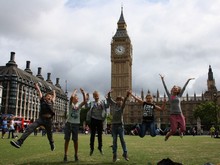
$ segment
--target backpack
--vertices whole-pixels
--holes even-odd
[[[158,162],[157,165],[183,165],[181,163],[173,162],[171,159],[167,158],[168,159],[164,159]]]

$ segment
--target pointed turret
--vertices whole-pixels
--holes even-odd
[[[123,37],[124,41],[126,39],[130,40],[130,39],[127,32],[126,27],[127,29],[127,25],[124,18],[123,13],[123,7],[121,7],[121,13],[118,23],[117,21],[118,28],[117,26],[117,30],[113,38],[113,40],[116,40],[120,38],[121,40]]]
[[[207,82],[208,90],[209,91],[215,92],[218,90],[216,88],[215,81],[212,70],[211,65],[209,65],[208,78]]]

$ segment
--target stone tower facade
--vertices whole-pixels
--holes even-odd
[[[115,34],[112,38],[111,47],[111,88],[115,91],[111,94],[114,100],[117,96],[125,96],[126,94],[126,90],[132,89],[132,46],[130,38],[127,32],[127,27],[123,14],[123,7],[121,10],[121,14],[119,20],[117,24],[117,30]]]

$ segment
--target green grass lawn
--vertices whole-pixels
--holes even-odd
[[[113,164],[122,165],[154,165],[161,160],[165,158],[169,158],[174,161],[187,165],[203,165],[208,162],[210,162],[216,165],[220,163],[220,139],[212,138],[209,136],[184,136],[182,139],[177,136],[172,136],[168,141],[164,142],[164,136],[160,136],[154,137],[146,136],[143,138],[136,136],[125,135],[125,140],[127,145],[130,162],[125,161],[122,157],[122,149],[119,140],[118,143],[118,157],[120,160]],[[36,136],[30,135],[20,149],[15,148],[10,145],[10,139],[0,139],[0,164],[9,165],[42,165],[49,164],[47,165],[74,164],[88,164],[107,165],[112,164],[112,148],[108,146],[112,145],[112,137],[109,135],[103,135],[103,145],[104,155],[100,154],[97,148],[97,138],[95,144],[96,147],[92,156],[89,156],[89,135],[79,135],[79,163],[74,163],[74,154],[73,143],[71,142],[69,146],[68,162],[63,164],[63,159],[64,143],[63,134],[56,134],[55,132],[54,137],[56,148],[54,152],[50,151],[50,147],[46,137],[42,137],[40,133]]]

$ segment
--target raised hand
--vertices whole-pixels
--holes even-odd
[[[158,75],[162,78],[160,79],[164,79],[165,76],[163,76],[160,74]]]

